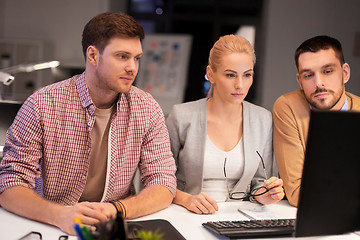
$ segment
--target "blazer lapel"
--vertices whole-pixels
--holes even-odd
[[[249,107],[245,101],[243,101],[243,134],[244,156],[245,161],[244,164],[244,169],[243,174],[240,179],[238,183],[234,186],[233,192],[241,191],[241,192],[249,190],[250,185],[251,181],[257,170],[260,162],[256,152],[256,138],[260,135],[256,133],[256,126],[252,123],[251,125],[251,120],[250,111]]]

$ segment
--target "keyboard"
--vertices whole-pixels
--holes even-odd
[[[231,221],[224,221],[208,222],[201,224],[206,228],[216,233],[230,238],[251,237],[273,236],[276,235],[292,235],[295,230],[295,219],[268,219],[266,220],[253,220]]]

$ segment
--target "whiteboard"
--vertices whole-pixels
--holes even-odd
[[[166,117],[169,114],[173,105],[183,102],[187,80],[188,66],[190,58],[192,39],[192,35],[166,34],[147,34],[145,38],[142,41],[143,55],[140,62],[139,72],[134,85],[151,94],[157,101],[160,105]]]

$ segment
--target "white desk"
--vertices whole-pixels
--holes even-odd
[[[209,215],[199,215],[191,213],[184,208],[177,205],[173,204],[168,208],[150,215],[136,219],[137,220],[164,219],[168,220],[186,239],[193,240],[229,239],[212,233],[202,226],[203,222],[211,221],[232,220],[249,220],[249,219],[236,210],[240,207],[243,209],[259,209],[260,205],[246,201],[247,202],[234,202],[218,203],[220,209],[215,214]],[[263,219],[272,217],[283,218],[295,218],[297,209],[289,205],[288,201],[281,201],[279,203],[261,207],[266,212],[257,214],[255,211],[253,215],[263,215]],[[354,233],[337,236],[312,237],[304,238],[297,238],[289,237],[281,238],[281,240],[312,240],[316,239],[327,240],[359,240],[360,236]]]
[[[41,232],[43,240],[58,240],[59,236],[66,235],[64,232],[57,228],[49,225],[44,224],[24,218],[6,211],[2,208],[0,208],[0,239],[9,240],[16,240],[22,237],[32,231]],[[72,235],[68,240],[75,240],[78,238]]]
[[[136,219],[134,220],[164,219],[168,220],[186,239],[194,240],[228,239],[226,238],[222,238],[218,235],[212,233],[204,228],[201,224],[208,221],[235,220],[248,219],[236,210],[240,207],[243,209],[258,209],[259,205],[248,202],[228,202],[226,203],[219,203],[219,211],[211,215],[199,215],[191,213],[184,208],[177,205],[173,204],[168,208],[150,215]],[[0,208],[0,239],[11,240],[16,240],[28,233],[32,231],[36,231],[41,233],[44,240],[57,240],[60,235],[65,235],[63,232],[55,227],[44,224],[23,218],[8,212],[2,208]],[[266,210],[261,215],[270,217],[274,215],[279,218],[295,218],[296,214],[296,208],[290,206],[287,201],[281,201],[279,203],[267,206],[262,210]],[[340,239],[343,240],[360,240],[360,236],[354,233],[338,236],[331,236],[308,238],[296,238],[296,240],[311,240],[315,239],[328,240]],[[70,236],[68,240],[73,240],[78,239],[74,236]],[[287,238],[281,238],[284,239],[295,239],[294,238]]]

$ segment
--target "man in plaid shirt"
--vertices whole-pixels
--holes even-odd
[[[127,218],[134,218],[155,212],[168,206],[172,201],[176,190],[175,165],[170,148],[169,138],[162,111],[158,104],[151,96],[132,85],[137,73],[142,52],[141,41],[144,37],[143,27],[131,17],[122,13],[103,13],[90,20],[84,28],[82,39],[83,50],[86,61],[85,73],[46,87],[31,95],[24,103],[7,134],[3,160],[0,165],[0,203],[3,208],[22,216],[56,226],[68,233],[74,234],[74,218],[78,217],[84,225],[93,225],[100,221],[105,221],[120,212]],[[144,189],[136,195],[132,183],[137,167],[139,167]]]

